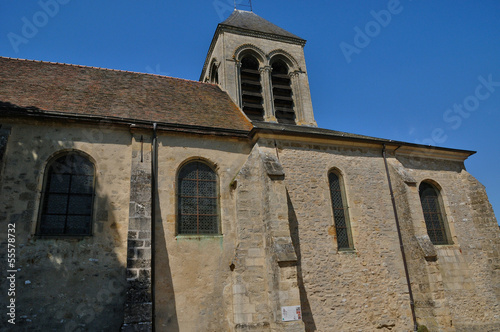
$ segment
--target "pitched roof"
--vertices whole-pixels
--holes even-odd
[[[68,114],[155,122],[249,132],[252,128],[251,123],[234,103],[229,96],[216,85],[163,76],[72,65],[0,57],[0,103],[9,103],[23,108],[36,108],[48,113],[53,112]]]
[[[286,37],[289,38],[298,39],[303,41],[303,39],[281,28],[250,11],[234,10],[232,14],[223,22],[219,25],[233,27],[246,30],[256,31],[268,34]]]

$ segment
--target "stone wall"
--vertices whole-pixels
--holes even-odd
[[[423,158],[402,155],[390,161],[395,167],[391,174],[399,184],[397,195],[398,208],[403,215],[402,221],[412,284],[415,296],[417,317],[421,323],[432,330],[449,331],[479,331],[496,330],[500,328],[500,319],[498,286],[500,282],[498,271],[498,251],[500,239],[497,222],[483,186],[467,172],[461,162]],[[436,254],[435,259],[426,259],[424,251],[416,238],[421,238],[427,233],[419,198],[418,185],[424,180],[431,181],[439,188],[443,204],[442,208],[449,227],[452,244],[432,246]],[[414,184],[403,183],[401,170],[413,179]]]
[[[308,144],[290,141],[277,141],[279,157],[285,171],[285,182],[289,197],[289,212],[295,247],[299,257],[298,268],[298,278],[306,331],[374,331],[378,330],[411,331],[413,326],[408,292],[388,185],[381,150],[342,145]],[[339,251],[334,237],[335,233],[328,179],[328,172],[335,168],[340,173],[344,181],[354,245],[354,249]],[[273,146],[274,142],[270,141],[265,145]]]
[[[232,305],[232,272],[230,267],[234,259],[236,250],[235,234],[237,226],[235,222],[235,196],[231,184],[248,157],[249,149],[248,141],[228,138],[221,138],[206,136],[172,135],[159,135],[159,146],[158,205],[156,231],[156,325],[158,330],[201,331],[230,331],[235,327]],[[178,235],[176,229],[177,217],[177,177],[180,167],[188,160],[202,160],[212,166],[218,177],[221,230],[222,234],[215,236],[200,236]]]
[[[247,161],[235,179],[237,188],[237,223],[236,240],[237,246],[233,276],[233,306],[236,331],[304,331],[304,324],[300,321],[282,322],[281,308],[285,306],[300,306],[300,299],[297,278],[297,257],[294,251],[288,224],[288,208],[283,169],[276,156],[274,149],[268,149],[255,145]]]
[[[65,330],[99,331],[118,330],[122,324],[131,331],[151,320],[151,245],[155,246],[156,328],[161,330],[204,331],[411,331],[413,326],[408,292],[381,146],[328,140],[288,139],[259,139],[255,144],[242,139],[169,133],[159,133],[158,146],[159,164],[155,238],[151,239],[151,132],[96,126],[18,120],[14,123],[2,123],[2,128],[11,127],[0,185],[0,222],[16,223],[17,269],[17,325],[27,330]],[[499,230],[484,187],[465,171],[462,161],[417,158],[409,155],[389,155],[389,165],[403,237],[418,321],[433,331],[493,331],[500,329],[499,286]],[[96,166],[96,186],[94,234],[90,237],[67,239],[40,238],[35,235],[46,163],[55,152],[77,150],[88,154]],[[177,172],[185,162],[198,159],[210,164],[218,175],[221,234],[214,236],[177,235]],[[430,180],[439,186],[453,244],[434,247],[427,236],[417,186],[424,180]],[[354,250],[338,250],[327,173],[333,169],[340,174],[345,185],[345,196],[349,211]],[[302,307],[303,321],[282,322],[281,307],[298,305]],[[1,247],[0,259],[5,260],[7,230],[0,229]],[[6,290],[6,282],[3,278],[0,287]]]
[[[10,126],[8,127],[5,125],[0,124],[0,179],[2,173],[4,156],[6,152],[7,145],[8,139],[10,135]]]
[[[12,128],[7,148],[1,186],[2,198],[0,202],[0,237],[1,241],[0,260],[5,263],[7,223],[16,223],[16,307],[16,328],[33,331],[63,330],[102,331],[118,330],[123,320],[124,287],[125,275],[128,208],[130,181],[130,135],[128,131],[114,130],[104,127],[78,125],[72,124],[70,129],[66,124],[50,122],[18,121],[11,124]],[[69,239],[40,238],[35,235],[40,203],[40,199],[46,163],[54,153],[72,150],[83,151],[95,161],[96,177],[93,236]],[[2,307],[6,309],[7,294],[1,294],[0,301]],[[0,330],[8,328],[6,319],[1,319]],[[6,279],[2,278],[0,286],[3,293],[6,289]]]
[[[152,155],[151,132],[133,135],[132,144],[129,214],[127,249],[127,293],[124,311],[124,323],[121,331],[151,331],[153,322],[152,287],[152,254],[151,250],[152,242],[151,226],[152,220]]]

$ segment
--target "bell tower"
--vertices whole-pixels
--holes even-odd
[[[199,81],[208,82],[220,85],[243,111],[251,121],[261,121],[304,126],[317,126],[314,117],[304,55],[305,40],[285,30],[262,18],[251,11],[236,10],[223,22],[218,25],[209,49]]]

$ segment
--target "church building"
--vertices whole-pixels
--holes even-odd
[[[324,129],[315,122],[304,52],[306,41],[250,11],[237,10],[217,27],[198,82],[158,75],[73,65],[0,57],[0,259],[6,265],[12,248],[16,258],[8,269],[15,275],[15,297],[7,296],[10,280],[2,277],[0,304],[4,310],[14,298],[16,328],[28,331],[155,331],[210,332],[233,331],[426,331],[500,331],[500,230],[483,185],[467,172],[463,162],[476,152],[407,143]],[[3,313],[0,331],[12,327]]]

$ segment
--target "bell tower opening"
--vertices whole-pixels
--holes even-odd
[[[317,126],[314,117],[306,66],[304,52],[305,40],[259,16],[252,11],[236,9],[227,19],[219,24],[210,45],[199,81],[214,83],[218,81],[220,88],[227,92],[234,102],[253,123],[266,122],[280,125]],[[213,62],[217,64],[218,78],[214,76],[217,71],[212,66]]]
[[[287,64],[282,60],[279,59],[272,63],[271,81],[272,85],[274,109],[275,109],[275,116],[278,122],[278,123],[291,124],[295,124],[295,119],[294,104],[292,96],[291,80],[289,74],[289,70]]]
[[[259,63],[256,58],[250,55],[246,55],[241,61],[240,76],[241,74],[241,85],[242,107],[245,114],[252,120],[263,121],[264,113],[262,90],[259,67]]]
[[[218,68],[216,64],[217,63],[213,63],[211,68],[210,83],[219,84],[219,81]]]

